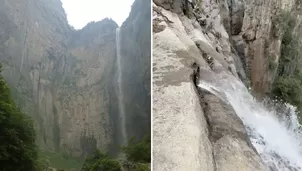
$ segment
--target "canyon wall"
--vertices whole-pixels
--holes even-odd
[[[223,171],[229,170],[236,171],[275,170],[267,167],[251,143],[242,122],[229,104],[218,97],[198,87],[199,81],[204,79],[213,80],[218,79],[217,74],[222,73],[236,77],[261,96],[271,93],[272,86],[277,76],[277,72],[281,50],[281,43],[283,36],[280,24],[276,19],[284,11],[298,15],[294,31],[297,35],[301,35],[299,11],[301,3],[295,0],[289,1],[270,0],[266,1],[224,0],[219,1],[209,0],[153,0],[153,138],[153,158],[153,170],[203,170],[212,171],[216,170]],[[271,67],[273,61],[276,67]]]
[[[9,84],[18,106],[35,120],[35,126],[37,133],[37,144],[44,150],[63,152],[68,155],[83,156],[90,153],[96,148],[107,150],[111,148],[118,148],[115,139],[119,134],[118,124],[116,120],[117,112],[117,102],[115,90],[116,82],[116,30],[118,26],[112,19],[105,19],[101,21],[88,23],[82,30],[75,30],[69,26],[60,0],[30,0],[26,1],[14,0],[1,0],[0,15],[0,61],[4,67],[3,75]],[[147,94],[131,101],[134,103],[138,101],[147,106]],[[134,115],[139,113],[150,121],[150,109],[142,112],[133,111]],[[134,63],[140,64],[140,58],[130,59]],[[139,89],[142,85],[134,85],[130,89]],[[143,75],[138,79],[148,79],[148,75]],[[131,38],[137,36],[138,31],[132,33]],[[137,108],[146,108],[138,103]],[[126,23],[131,24],[132,20],[128,19]],[[143,44],[142,47],[146,48],[149,44]],[[142,131],[146,131],[146,124]],[[140,9],[135,9],[139,13]],[[130,52],[132,47],[128,47]],[[150,88],[145,91],[150,91]]]
[[[151,2],[144,0],[136,0],[132,6],[132,11],[127,19],[121,27],[121,46],[122,62],[124,65],[123,72],[125,100],[125,108],[127,115],[127,131],[129,137],[135,136],[142,137],[147,135],[146,130],[150,133],[151,131]]]
[[[301,5],[298,0],[292,0],[288,1],[282,0],[270,0],[266,1],[242,1],[241,9],[229,9],[236,15],[236,10],[244,11],[244,16],[241,20],[235,19],[237,21],[237,25],[241,24],[241,31],[239,28],[238,32],[231,35],[231,40],[233,41],[235,49],[238,49],[242,53],[241,59],[244,64],[246,73],[250,80],[251,86],[259,95],[267,95],[272,91],[273,85],[278,73],[278,66],[280,61],[281,51],[281,43],[284,36],[282,25],[285,23],[284,18],[280,17],[282,13],[286,12],[292,14],[293,16],[297,16],[296,26],[291,27],[296,27],[295,31],[297,35],[301,34],[301,20],[299,16]],[[238,1],[232,1],[234,4],[238,4]],[[238,7],[234,5],[234,8]],[[232,19],[232,14],[230,18]]]

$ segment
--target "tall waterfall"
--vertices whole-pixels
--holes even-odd
[[[120,129],[120,131],[122,135],[122,139],[121,137],[122,142],[120,143],[125,144],[126,144],[127,140],[126,122],[125,109],[124,102],[123,87],[123,83],[121,59],[120,42],[120,28],[117,28],[116,31],[116,38],[117,56],[117,60],[118,78],[117,82],[118,86],[118,95],[117,93],[119,112]]]
[[[210,76],[207,74],[202,74],[201,77],[206,77],[201,79],[198,86],[201,88],[209,91],[222,99],[232,105],[237,115],[240,117],[244,124],[248,133],[250,140],[266,164],[274,171],[297,171],[302,170],[302,138],[300,125],[297,118],[294,107],[288,104],[284,104],[283,110],[277,110],[276,106],[271,107],[255,100],[243,83],[233,76],[223,72],[221,73]]]

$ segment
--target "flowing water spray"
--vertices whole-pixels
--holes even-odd
[[[117,28],[116,31],[116,39],[117,55],[117,59],[118,77],[118,83],[117,81],[118,87],[118,93],[117,97],[118,99],[119,115],[120,125],[122,137],[122,142],[121,142],[123,145],[126,144],[127,138],[126,129],[125,110],[123,94],[123,90],[122,85],[123,87],[122,80],[122,68],[121,61],[120,44],[120,28]]]
[[[274,171],[298,171],[302,170],[302,137],[300,125],[297,118],[294,107],[288,104],[285,104],[281,113],[275,108],[269,108],[263,103],[257,102],[249,92],[242,82],[233,76],[223,72],[222,73],[213,75],[207,78],[202,78],[199,83],[199,87],[212,93],[231,104],[234,109],[243,122],[245,126],[252,143],[267,165]]]

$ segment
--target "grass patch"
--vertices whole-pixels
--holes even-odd
[[[63,156],[63,154],[53,152],[41,151],[39,153],[39,158],[44,160],[48,161],[50,166],[57,169],[62,169],[66,170],[75,169],[79,169],[81,168],[84,161],[85,160],[81,158],[71,157],[67,158]]]

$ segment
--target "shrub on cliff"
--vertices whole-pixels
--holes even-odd
[[[278,78],[278,79],[275,86],[276,86],[274,93],[279,97],[280,97],[287,102],[296,105],[302,104],[302,98],[301,94],[302,90],[302,80],[295,77],[290,76],[288,77],[282,77]]]
[[[279,61],[278,72],[273,89],[273,95],[278,97],[291,104],[297,106],[297,108],[301,114],[302,106],[302,72],[301,68],[302,66],[301,60],[302,54],[301,47],[302,47],[298,36],[294,35],[294,29],[296,17],[287,12],[283,12],[278,16],[279,20],[278,21],[283,34],[282,33],[281,55]]]
[[[97,149],[92,155],[93,156],[87,157],[87,158],[84,163],[82,168],[81,171],[121,171],[121,167],[118,161],[112,159],[106,154]]]
[[[150,136],[148,136],[139,141],[138,142],[135,138],[131,138],[128,142],[128,145],[123,147],[122,146],[122,151],[126,154],[127,160],[131,161],[132,162],[146,163],[150,163],[151,161],[151,140]]]
[[[10,91],[7,84],[4,79],[1,75],[2,68],[0,64],[0,166],[1,170],[10,171],[24,170],[32,171],[37,170],[36,165],[37,154],[35,142],[35,134],[32,120],[21,112],[14,102],[11,97]]]

